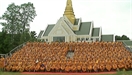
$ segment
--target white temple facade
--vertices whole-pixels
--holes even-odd
[[[42,40],[46,42],[53,42],[57,41],[62,42],[70,42],[85,41],[90,42],[94,41],[92,42],[97,41],[114,41],[115,39],[113,34],[106,35],[102,35],[102,28],[100,27],[94,27],[94,25],[93,21],[89,22],[82,22],[82,19],[80,18],[75,18],[74,12],[73,11],[72,4],[71,0],[67,0],[66,8],[64,13],[62,18],[61,16],[60,18],[57,22],[56,24],[49,24],[44,32],[44,30],[41,30],[38,36],[38,39]]]

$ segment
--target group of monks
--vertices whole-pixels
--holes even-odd
[[[6,71],[21,71],[19,72],[28,71],[43,71],[64,72],[89,72],[96,71],[94,72],[103,71],[110,71],[119,69],[123,69],[127,70],[132,69],[132,53],[128,50],[125,47],[122,42],[68,42],[55,42],[51,43],[37,42],[29,42],[19,50],[12,54],[12,56],[5,58],[0,59],[0,62],[4,60],[5,62],[6,60],[6,65],[4,65],[4,67]],[[66,56],[69,50],[72,50],[74,53],[73,57],[69,59],[68,60]]]

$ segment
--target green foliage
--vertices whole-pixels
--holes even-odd
[[[11,37],[12,42],[14,41],[14,37],[13,33],[14,34],[24,33],[23,34],[22,36],[26,36],[25,33],[25,32],[29,32],[30,22],[32,22],[36,15],[35,7],[34,7],[32,3],[28,2],[29,3],[25,3],[20,5],[16,5],[13,3],[9,5],[6,11],[2,16],[1,19],[5,20],[7,22],[2,22],[0,23],[3,27],[3,30],[8,32],[9,34],[13,34],[11,35]],[[20,37],[24,40],[25,39],[24,37]],[[22,42],[24,42],[23,40]]]
[[[0,55],[2,53],[3,54],[7,53],[12,49],[21,44],[28,41],[32,41],[30,40],[35,41],[36,39],[36,32],[34,31],[33,30],[34,34],[34,36],[32,33],[32,37],[30,36],[31,34],[26,32],[23,34],[25,35],[21,34],[7,34],[9,33],[2,31],[4,32],[0,32]],[[15,41],[11,42],[11,37],[9,36],[14,35],[14,40]],[[24,37],[24,38],[23,39],[23,37]]]
[[[30,36],[31,36],[30,41],[36,41],[37,40],[36,37],[37,39],[36,32],[35,31],[31,31]]]
[[[20,35],[20,42],[21,44],[30,40],[30,34],[28,32],[24,32],[24,33]]]
[[[5,32],[0,32],[0,43],[1,41],[0,46],[0,51],[1,53],[5,53],[9,52],[10,40],[9,36],[5,34],[7,33]]]
[[[20,5],[16,5],[13,3],[8,6],[6,11],[5,12],[0,18],[1,19],[6,21],[4,22],[0,22],[0,23],[3,27],[2,30],[4,31],[0,32],[0,53],[6,53],[10,51],[12,49],[21,44],[25,42],[29,41],[33,40],[32,41],[36,40],[36,32],[34,31],[29,32],[31,31],[29,31],[30,27],[30,22],[33,22],[34,17],[35,19],[36,13],[35,8],[33,4],[29,2],[27,3],[25,3]]]
[[[115,38],[115,40],[130,40],[129,37],[128,37],[125,35],[120,36],[116,35]]]
[[[18,17],[19,13],[19,8],[20,10],[19,6],[18,6],[13,3],[9,5],[6,12],[3,14],[1,18],[7,22],[1,22],[1,25],[5,28],[2,28],[8,32],[8,33],[13,34],[20,30],[20,26],[19,28],[20,24],[18,24],[18,20],[19,16]],[[13,35],[12,34],[12,36],[13,36]]]
[[[28,2],[27,4],[23,4],[19,7],[21,8],[20,11],[20,20],[19,18],[20,22],[21,26],[22,24],[22,28],[23,32],[25,31],[26,27],[29,27],[29,23],[32,22],[36,15],[35,7],[34,7],[32,3]]]

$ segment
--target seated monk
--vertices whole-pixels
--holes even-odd
[[[43,71],[44,71],[45,67],[44,63],[43,62],[40,66],[40,70]]]

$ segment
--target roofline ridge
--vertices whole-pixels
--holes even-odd
[[[101,34],[104,35],[115,35],[113,34]]]
[[[92,21],[85,21],[87,22],[82,22],[80,23],[84,23],[91,22],[92,24]]]
[[[102,28],[100,27],[92,27],[95,28]]]
[[[54,24],[47,24],[50,25],[56,25]]]

